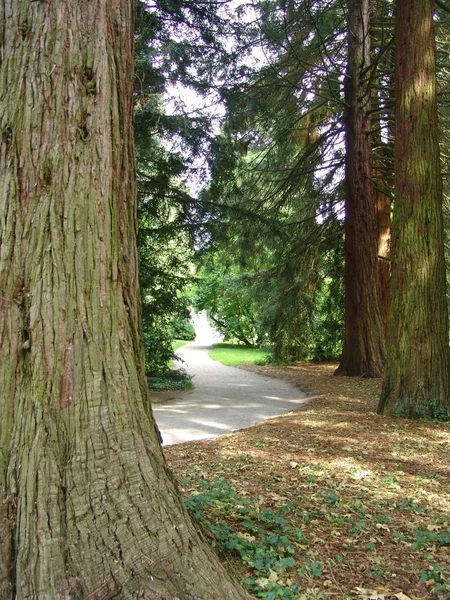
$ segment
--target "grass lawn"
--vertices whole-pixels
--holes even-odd
[[[180,483],[188,508],[199,520],[212,544],[218,548],[223,559],[241,580],[253,597],[268,600],[450,600],[450,423],[429,423],[376,415],[380,381],[375,380],[332,376],[336,364],[297,363],[288,367],[247,367],[253,371],[288,379],[309,393],[309,402],[305,409],[263,422],[257,426],[209,440],[176,445],[163,450]]]
[[[173,341],[172,342],[172,347],[174,351],[190,342],[186,340],[175,340]]]
[[[253,364],[257,362],[262,362],[267,358],[268,352],[254,348],[249,348],[243,345],[226,343],[218,343],[213,346],[208,355],[214,360],[228,366],[235,366],[240,364],[249,363]]]
[[[175,353],[179,348],[189,343],[189,341],[185,340],[173,340],[172,343],[172,348]],[[169,363],[169,368],[173,370],[176,366],[175,360],[171,360]]]

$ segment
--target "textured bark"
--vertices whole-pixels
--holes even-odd
[[[381,311],[385,335],[387,331],[387,321],[390,292],[390,249],[391,227],[391,196],[387,190],[393,190],[393,170],[388,172],[388,167],[392,153],[392,141],[383,142],[380,132],[381,127],[374,128],[373,141],[374,145],[373,158],[373,176],[376,183],[375,188],[375,196],[377,219],[377,243],[378,271],[381,299]],[[375,110],[379,109],[378,99],[375,97],[372,105]]]
[[[368,68],[370,64],[369,0],[348,0],[348,64],[345,82],[346,111],[345,116],[346,158],[345,189],[345,322],[343,354],[336,375],[375,377],[383,374],[385,348],[377,258],[377,220],[375,186],[372,179],[373,175],[370,107],[371,101],[368,83]]]
[[[376,193],[377,227],[378,269],[381,310],[384,330],[386,335],[387,329],[387,321],[389,305],[390,291],[390,247],[391,225],[391,200],[390,196],[377,188]],[[375,172],[375,177],[379,174]]]
[[[396,104],[395,129],[395,199],[392,229],[392,266],[391,297],[388,323],[387,365],[379,407],[379,412],[412,418],[450,418],[449,382],[448,322],[446,295],[442,207],[442,185],[440,167],[436,95],[436,58],[432,0],[398,0],[396,4],[396,65],[395,82]]]
[[[373,43],[378,47],[377,51],[380,61],[376,67],[381,76],[376,79],[372,88],[372,108],[374,115],[372,119],[373,167],[373,176],[375,183],[376,207],[377,214],[378,264],[381,299],[381,308],[385,337],[387,333],[387,320],[390,292],[390,248],[391,226],[391,209],[394,185],[393,160],[394,151],[392,126],[394,121],[394,108],[395,104],[394,91],[394,43],[389,50],[385,53],[386,35],[386,29],[390,29],[390,16],[386,13],[387,6],[385,0],[371,0],[372,37]]]
[[[3,0],[0,10],[0,470],[0,596],[1,600],[119,599],[235,599],[248,597],[229,577],[189,519],[163,457],[151,412],[143,367],[136,253],[135,183],[132,127],[133,31],[134,0],[61,0],[55,1]]]

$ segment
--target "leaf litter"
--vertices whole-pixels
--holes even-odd
[[[275,377],[286,378],[309,394],[309,403],[299,411],[266,421],[257,426],[213,439],[168,447],[164,449],[169,464],[177,476],[187,503],[224,559],[255,597],[271,599],[321,600],[325,599],[402,600],[450,599],[450,424],[412,421],[376,415],[380,380],[333,376],[336,364],[299,362],[287,367],[245,366],[251,370]]]

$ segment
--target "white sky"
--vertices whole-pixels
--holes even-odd
[[[167,86],[163,96],[164,107],[167,114],[183,114],[192,117],[205,115],[212,119],[213,134],[219,134],[222,121],[226,113],[225,105],[221,101],[217,92],[213,91],[205,96],[200,95],[194,90],[178,82]],[[238,17],[245,23],[254,21],[257,16],[250,0],[229,0],[222,10],[223,15],[235,20],[238,18],[234,12],[241,6],[247,6],[246,10]],[[267,64],[267,60],[261,47],[254,47],[248,60],[248,64],[256,66]],[[191,194],[196,195],[207,182],[192,177],[185,182]],[[205,159],[198,158],[194,161],[193,168],[200,168]],[[232,49],[232,40],[229,40],[229,49]]]

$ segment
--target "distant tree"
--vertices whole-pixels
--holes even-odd
[[[346,150],[345,169],[345,323],[343,354],[336,375],[375,377],[383,374],[385,353],[384,333],[378,260],[378,245],[376,191],[373,175],[371,102],[372,98],[370,70],[371,65],[370,0],[348,0],[348,60],[344,86],[346,106],[344,116]]]
[[[0,597],[4,600],[51,600],[99,598],[148,599],[243,599],[249,596],[230,578],[189,518],[161,452],[149,402],[144,370],[137,271],[135,181],[132,116],[134,13],[134,0],[33,2],[26,0],[4,0],[0,17],[0,340]]]
[[[236,341],[250,347],[259,346],[264,339],[264,334],[261,326],[260,305],[258,305],[252,274],[238,271],[235,266],[227,268],[215,261],[214,267],[210,259],[205,267],[199,270],[195,288],[194,307],[199,311],[205,310],[214,327],[224,335],[225,341]],[[221,254],[217,255],[220,261]]]
[[[392,284],[388,324],[387,363],[378,412],[410,418],[450,419],[448,326],[443,235],[442,186],[438,136],[438,122],[436,84],[436,55],[433,17],[434,5],[433,0],[396,0],[396,53],[395,76],[396,109],[395,120],[395,199],[392,232]]]
[[[386,330],[390,288],[390,247],[391,225],[391,210],[393,195],[393,129],[394,95],[393,85],[394,71],[393,37],[394,32],[392,6],[390,0],[371,0],[371,44],[374,56],[369,73],[371,81],[371,92],[372,146],[373,180],[375,184],[376,211],[377,217],[377,245],[379,280],[381,299],[381,309],[384,329]]]
[[[329,306],[327,297],[332,288],[337,293],[336,306],[342,305],[341,285],[329,286],[330,268],[337,279],[342,270],[342,225],[337,216],[341,193],[338,171],[342,163],[342,129],[340,119],[343,103],[339,90],[339,78],[344,63],[343,42],[338,38],[345,15],[337,3],[287,3],[276,1],[253,4],[260,17],[260,43],[266,50],[267,62],[243,85],[231,87],[226,94],[228,112],[220,134],[214,141],[211,164],[212,180],[205,195],[211,202],[213,221],[210,238],[212,248],[220,246],[233,256],[242,274],[251,273],[260,322],[276,359],[291,360],[326,354],[328,358],[338,358],[341,348],[342,316],[338,309],[329,320],[315,308]],[[330,341],[331,331],[336,340]]]

